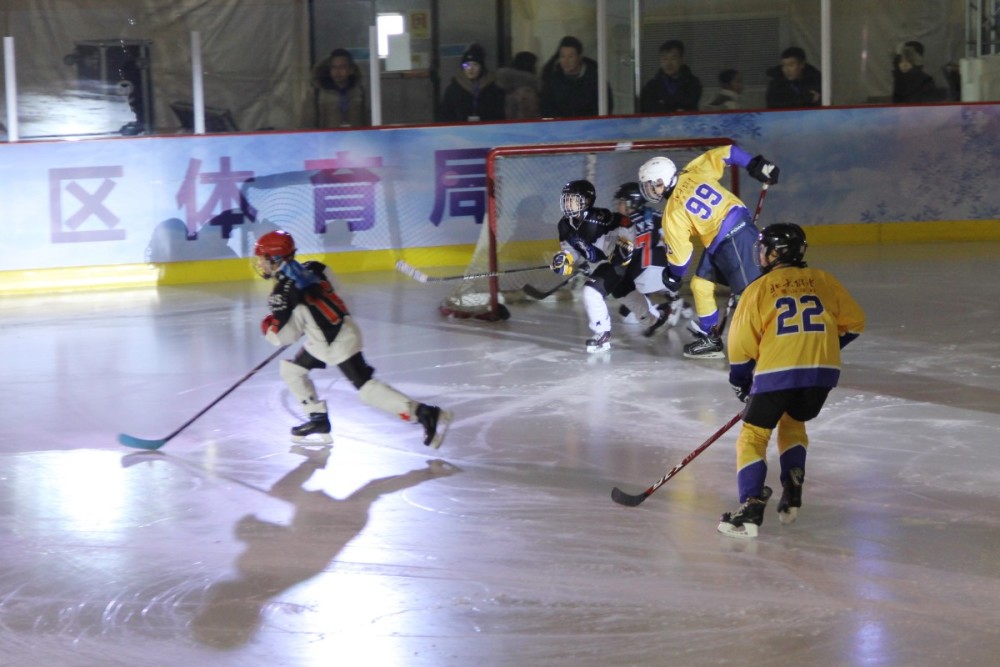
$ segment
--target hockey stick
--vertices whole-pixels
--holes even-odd
[[[164,446],[167,442],[175,437],[241,385],[270,362],[280,355],[289,346],[282,346],[234,384],[191,418],[170,434],[163,438],[154,440],[138,438],[121,432],[118,436],[118,442],[124,446],[148,450],[157,450]]]
[[[442,281],[463,280],[469,280],[487,278],[509,274],[522,272],[535,271],[543,269],[550,270],[548,265],[480,273],[449,276],[432,277],[410,265],[403,260],[398,260],[395,266],[397,271],[421,283]]]
[[[543,291],[530,284],[525,284],[521,289],[529,296],[537,300],[542,300],[553,294],[568,284],[578,274],[573,274],[549,290]]]
[[[611,495],[613,501],[621,505],[632,507],[637,506],[675,475],[737,423],[744,416],[742,411],[733,417],[696,449],[691,452],[675,467],[642,493],[635,495],[625,493],[617,487],[613,488]]]

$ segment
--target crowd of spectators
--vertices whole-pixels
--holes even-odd
[[[598,63],[584,53],[583,42],[570,34],[561,39],[556,50],[539,70],[537,55],[528,51],[517,52],[508,64],[491,73],[487,65],[487,55],[481,44],[470,44],[462,55],[459,70],[450,77],[436,106],[435,121],[451,123],[548,118],[571,118],[595,116],[599,114]],[[658,47],[659,69],[639,90],[637,112],[643,114],[671,114],[680,112],[737,110],[745,107],[741,99],[744,89],[743,72],[727,67],[716,75],[717,84],[705,101],[702,81],[685,61],[685,43],[671,38]],[[338,48],[314,68],[312,78],[317,96],[317,128],[364,126],[370,116],[367,97],[358,68],[348,51]],[[803,48],[791,45],[780,53],[777,64],[766,70],[765,106],[769,109],[817,108],[822,102],[822,74],[808,59]],[[923,67],[924,46],[919,42],[909,40],[896,49],[892,58],[892,103],[915,103],[938,102],[946,97]],[[608,84],[607,111],[613,113],[613,94]]]

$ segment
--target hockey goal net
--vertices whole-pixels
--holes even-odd
[[[688,162],[707,150],[734,142],[726,138],[692,138],[529,145],[497,147],[487,155],[488,217],[465,271],[466,278],[441,302],[441,314],[458,317],[473,317],[490,321],[508,319],[509,313],[504,303],[525,299],[524,287],[534,294],[550,292],[566,280],[547,268],[552,255],[559,250],[557,224],[562,215],[559,206],[562,187],[571,180],[585,179],[594,184],[597,194],[596,206],[614,209],[613,195],[621,184],[637,180],[638,168],[655,155],[670,157],[681,170]],[[723,184],[738,196],[738,172],[734,166],[723,178]]]

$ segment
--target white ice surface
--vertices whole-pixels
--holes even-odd
[[[719,513],[735,508],[735,427],[638,508],[619,507],[609,499],[613,485],[638,494],[741,409],[728,386],[724,361],[683,360],[681,329],[642,339],[638,327],[616,324],[610,354],[583,353],[586,327],[578,300],[511,304],[512,320],[499,324],[441,319],[435,311],[449,284],[417,284],[393,273],[343,278],[340,288],[364,329],[367,357],[381,379],[414,396],[456,411],[445,447],[432,453],[420,444],[420,429],[367,408],[336,369],[314,374],[331,408],[335,442],[328,459],[291,452],[286,430],[301,418],[271,363],[154,455],[118,446],[117,432],[155,439],[169,434],[273,351],[259,336],[265,286],[225,285],[10,298],[0,301],[3,424],[0,434],[0,664],[10,667],[337,665],[419,666],[794,665],[996,665],[1000,659],[1000,317],[996,312],[1000,243],[939,246],[810,250],[813,264],[834,271],[868,311],[869,331],[846,350],[842,382],[810,429],[811,443],[803,506],[796,524],[783,527],[770,507],[757,541],[733,540],[714,531]]]

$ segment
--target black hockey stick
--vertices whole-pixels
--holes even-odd
[[[744,416],[742,411],[733,417],[696,449],[691,452],[675,467],[642,493],[635,495],[625,493],[617,487],[613,488],[611,495],[613,501],[624,506],[633,507],[637,506],[675,475],[737,423]]]
[[[118,434],[118,442],[124,446],[148,450],[157,450],[179,434],[189,426],[270,362],[280,355],[289,346],[282,346],[234,384],[172,433],[161,439],[144,439],[122,433]]]
[[[525,284],[521,289],[529,296],[537,300],[542,300],[553,294],[568,284],[578,274],[573,274],[550,289],[549,290],[543,291],[530,284]]]
[[[487,278],[515,273],[551,269],[548,265],[479,273],[448,276],[429,276],[425,273],[413,267],[403,260],[398,260],[395,266],[397,271],[417,281],[422,283],[442,281],[465,280],[469,280]]]

